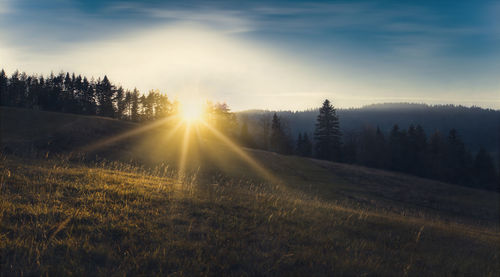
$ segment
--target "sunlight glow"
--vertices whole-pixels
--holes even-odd
[[[225,135],[205,121],[204,117],[205,113],[205,107],[202,101],[194,101],[181,101],[181,109],[180,113],[136,128],[124,133],[98,141],[78,150],[87,152],[96,150],[100,148],[108,147],[109,145],[159,127],[159,130],[167,127],[168,129],[162,136],[165,144],[174,144],[174,148],[181,150],[178,157],[178,180],[184,180],[188,166],[192,163],[199,151],[197,144],[203,140],[201,133],[207,131],[211,134],[239,158],[263,178],[273,183],[281,183],[281,181],[269,171],[263,167],[250,155]],[[212,147],[205,143],[205,147]],[[174,136],[179,139],[173,139]]]
[[[203,102],[199,100],[195,99],[189,99],[191,100],[183,101],[181,104],[181,116],[183,120],[189,123],[191,123],[202,120],[203,114]]]
[[[133,136],[143,133],[147,131],[168,123],[178,118],[175,116],[167,117],[139,127],[115,136],[103,139],[92,144],[83,147],[76,150],[79,151],[86,152],[90,152],[109,145],[110,144],[114,143]]]
[[[185,174],[186,162],[188,154],[189,148],[189,143],[191,132],[191,124],[186,124],[184,133],[182,141],[181,155],[179,160],[178,175],[178,179],[182,180]]]

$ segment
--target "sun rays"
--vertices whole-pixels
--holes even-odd
[[[179,165],[178,169],[179,179],[183,179],[181,178],[185,175],[186,165],[186,161],[188,157],[188,154],[191,136],[191,129],[192,125],[190,121],[189,120],[185,127],[185,130],[183,136],[181,150],[181,154],[179,160]]]
[[[254,159],[243,150],[242,148],[232,141],[226,136],[216,129],[205,122],[202,122],[205,127],[220,141],[227,147],[236,154],[242,160],[248,165],[262,177],[268,181],[275,183],[279,182],[279,179],[270,172],[263,167]]]
[[[91,152],[104,149],[125,139],[135,137],[139,140],[133,142],[143,141],[142,146],[139,151],[143,157],[155,157],[156,161],[169,162],[177,165],[178,178],[181,182],[191,170],[197,170],[197,167],[214,169],[233,174],[235,163],[242,162],[243,174],[253,173],[268,182],[276,183],[280,182],[270,171],[260,165],[248,152],[244,150],[226,134],[227,130],[221,129],[214,125],[207,113],[206,103],[196,99],[189,101],[181,102],[179,111],[175,114],[128,131],[96,142],[79,149],[82,152]]]
[[[91,152],[116,142],[123,140],[127,138],[132,137],[161,126],[171,122],[179,119],[179,116],[172,116],[170,117],[166,117],[145,125],[135,128],[131,130],[118,135],[101,140],[85,146],[76,150],[83,152]]]
[[[182,104],[180,109],[180,116],[181,116],[183,120],[191,124],[192,123],[202,120],[204,115],[203,113],[204,111],[203,103],[200,101],[190,101]]]

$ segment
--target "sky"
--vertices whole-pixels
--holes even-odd
[[[228,103],[233,110],[257,109],[300,110],[318,107],[326,97],[338,108],[358,107],[373,103],[404,102],[438,104],[455,104],[500,109],[500,1],[207,1],[110,0],[106,1],[78,0],[0,0],[0,67],[10,74],[16,69],[32,74],[48,74],[68,71],[97,78],[106,75],[114,83],[129,89],[136,87],[143,93],[155,88],[173,98],[179,99],[197,97]]]

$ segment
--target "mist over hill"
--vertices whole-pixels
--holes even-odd
[[[435,105],[404,103],[384,103],[370,105],[359,108],[341,109],[336,110],[340,121],[340,126],[343,133],[358,132],[367,126],[378,127],[387,134],[396,123],[400,128],[406,129],[411,124],[421,124],[428,136],[437,130],[443,134],[447,134],[450,129],[455,128],[462,139],[470,150],[476,151],[482,146],[492,152],[498,151],[500,124],[500,111],[475,107],[469,107],[450,105]],[[294,140],[299,132],[313,133],[318,113],[317,109],[302,111],[280,111],[276,112],[286,123]],[[238,113],[241,118],[246,117],[251,121],[258,122],[260,118],[273,115],[274,111],[251,110]]]

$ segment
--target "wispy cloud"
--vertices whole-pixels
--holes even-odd
[[[283,8],[270,5],[253,8],[255,22],[259,22],[258,27],[268,31],[295,33],[311,33],[322,34],[328,37],[334,37],[338,40],[350,40],[354,38],[359,48],[368,48],[378,45],[379,49],[394,55],[413,56],[420,58],[425,57],[429,58],[443,56],[451,48],[456,48],[458,41],[474,38],[479,35],[487,36],[487,30],[478,24],[450,24],[445,15],[428,7],[412,5],[382,5],[376,2],[320,3],[300,3]]]
[[[154,18],[157,18],[170,20],[174,20],[178,22],[189,22],[196,23],[216,29],[223,32],[233,33],[246,32],[255,30],[255,24],[249,20],[239,11],[202,10],[198,10],[194,11],[190,10],[152,9],[150,8],[140,9],[141,12]]]
[[[493,36],[494,40],[500,40],[500,2],[494,2],[496,1],[489,3],[490,4],[485,7],[484,11],[484,19],[486,23],[487,29]]]
[[[117,12],[122,13],[134,13],[146,18],[152,18],[169,22],[176,23],[182,22],[198,24],[216,29],[220,31],[231,33],[235,33],[251,31],[255,29],[255,25],[247,16],[243,11],[235,9],[219,9],[214,7],[206,6],[191,8],[172,6],[153,5],[142,2],[119,2],[107,6],[105,10],[111,13]]]
[[[12,8],[10,4],[11,1],[9,0],[0,0],[0,15],[3,14],[7,14],[11,12],[12,12]]]
[[[266,15],[293,15],[316,14],[356,14],[361,11],[366,10],[373,6],[373,5],[368,2],[362,3],[347,2],[345,3],[331,3],[315,2],[311,1],[311,2],[302,3],[294,4],[296,5],[291,4],[286,7],[266,4],[257,4],[253,9],[256,13]]]

